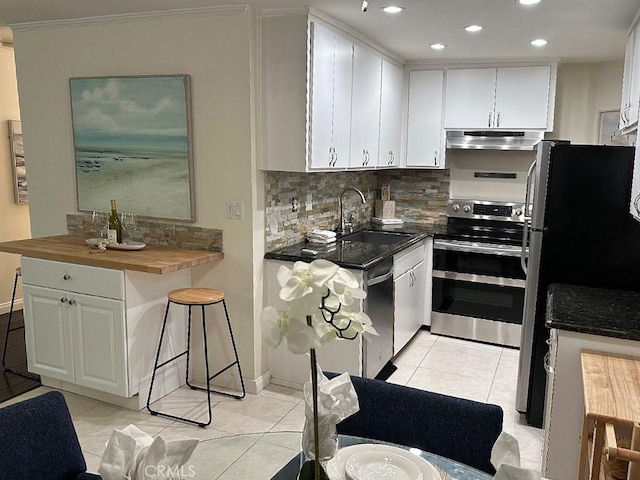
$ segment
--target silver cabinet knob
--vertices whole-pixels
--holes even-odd
[[[72,277],[70,275],[66,274],[62,276],[63,280],[68,280]]]
[[[69,300],[67,298],[63,297],[60,300],[61,303],[65,303]]]
[[[69,300],[69,305],[73,305],[77,303],[76,302],[75,300]]]

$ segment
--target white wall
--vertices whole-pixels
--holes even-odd
[[[0,241],[7,241],[26,238],[30,238],[29,211],[28,205],[14,203],[14,181],[8,134],[8,120],[20,120],[14,57],[13,49],[6,47],[0,47]],[[0,252],[0,313],[8,312],[10,304],[16,266],[20,264],[19,256]],[[21,283],[16,296],[18,301],[17,307],[21,309]]]
[[[581,143],[590,144],[597,143],[600,111],[619,110],[622,88],[623,60],[590,64],[563,64],[559,67],[556,102],[556,115],[554,127],[554,131],[547,135],[548,138],[566,139],[574,143]]]
[[[252,64],[253,34],[251,14],[240,7],[222,11],[211,9],[171,16],[149,16],[114,19],[104,18],[96,22],[51,24],[13,28],[26,155],[29,159],[29,181],[31,200],[31,223],[34,237],[66,233],[65,214],[77,211],[72,130],[68,82],[70,77],[163,74],[189,74],[191,78],[195,167],[196,225],[223,229],[224,261],[194,268],[192,274],[194,285],[214,287],[224,291],[241,357],[244,376],[249,385],[267,369],[255,353],[256,329],[254,302],[254,260],[253,205],[258,194],[252,185],[253,168],[252,119]],[[244,221],[226,220],[225,200],[238,200],[244,203]]]

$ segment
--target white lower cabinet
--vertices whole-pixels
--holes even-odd
[[[426,280],[426,266],[424,260],[425,241],[407,252],[394,256],[394,328],[393,353],[394,357],[405,346],[422,326],[424,313],[424,299]]]
[[[61,290],[24,285],[25,312],[29,318],[25,323],[29,371],[120,396],[128,396],[128,388],[126,365],[126,353],[124,301],[70,292]]]
[[[22,257],[22,267],[26,347],[29,371],[41,375],[43,384],[132,408],[141,408],[145,405],[168,292],[191,284],[191,274],[189,269],[163,274],[156,274],[96,267],[27,257]],[[171,312],[165,335],[172,340],[163,353],[163,360],[179,353],[186,344],[185,308],[174,307]],[[184,382],[185,365],[182,359],[164,368],[154,387],[154,400],[181,386]]]

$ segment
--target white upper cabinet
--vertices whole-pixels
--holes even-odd
[[[623,133],[629,133],[633,131],[637,128],[639,114],[640,100],[640,37],[637,26],[628,37],[626,46],[621,101],[619,128]]]
[[[498,68],[496,75],[496,100],[495,105],[494,128],[523,129],[546,129],[547,125],[551,70],[549,66],[534,66],[530,67],[518,67]]]
[[[410,71],[409,76],[408,109],[407,136],[406,167],[411,168],[417,167],[428,168],[444,168],[444,137],[442,125],[443,90],[444,70],[431,70],[429,71]]]
[[[312,112],[310,120],[311,133],[310,137],[311,169],[345,169],[349,164],[350,133],[351,121],[351,89],[353,66],[353,44],[322,25],[312,22],[310,26],[312,38],[311,79],[311,98]]]
[[[482,128],[490,128],[494,110],[496,68],[484,68],[482,69],[462,69],[448,70],[446,80],[446,102],[444,126],[449,129]]]
[[[351,138],[350,167],[375,167],[378,162],[379,134],[380,130],[381,94],[382,59],[370,51],[355,44],[354,48],[351,117]]]
[[[402,69],[383,59],[382,64],[381,99],[380,124],[380,139],[377,163],[378,167],[397,167],[400,165],[402,126],[402,98],[404,73]]]
[[[471,69],[453,69],[447,71],[446,86],[445,129],[527,129],[550,130],[552,126],[551,106],[553,105],[552,84],[552,66],[527,66]]]
[[[260,122],[262,149],[261,168],[267,170],[309,172],[353,169],[375,169],[382,160],[385,166],[392,156],[397,167],[399,158],[402,107],[403,71],[390,64],[385,69],[385,79],[382,85],[383,54],[311,15],[262,16],[260,29],[262,86],[260,107],[262,111]],[[389,154],[380,160],[379,149],[381,145]]]

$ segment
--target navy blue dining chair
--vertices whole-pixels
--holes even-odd
[[[337,424],[337,433],[373,439],[413,447],[455,460],[493,475],[495,471],[490,462],[491,450],[502,429],[503,411],[500,406],[454,397],[372,379],[350,376],[359,400],[360,411]],[[336,373],[324,372],[328,378],[333,378]]]
[[[52,391],[44,394],[0,409],[0,480],[101,480],[100,476],[86,472],[86,464],[64,396],[59,391]]]

